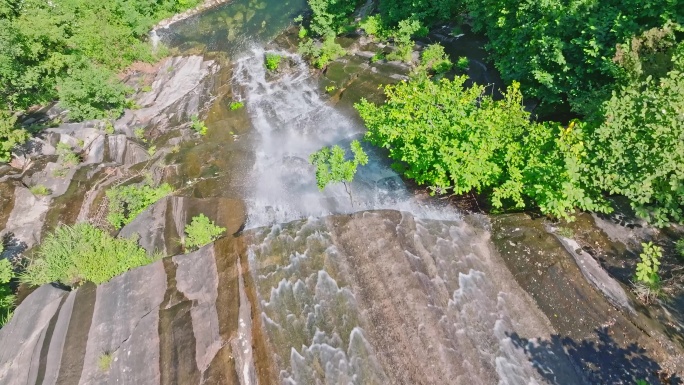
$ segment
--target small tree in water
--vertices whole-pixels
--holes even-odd
[[[351,142],[351,149],[354,156],[353,160],[345,160],[346,151],[339,146],[325,147],[310,155],[310,163],[316,167],[316,178],[318,187],[322,192],[329,183],[343,183],[346,191],[350,197],[350,201],[353,207],[353,200],[351,187],[351,183],[357,170],[358,165],[366,165],[368,162],[368,157],[357,140]]]

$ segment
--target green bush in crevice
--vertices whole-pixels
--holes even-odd
[[[105,231],[97,228],[88,223],[80,223],[73,226],[62,225],[53,232],[47,235],[37,251],[35,257],[20,276],[21,281],[31,285],[40,285],[55,282],[70,286],[77,286],[87,282],[101,284],[108,281],[112,278],[133,268],[149,264],[161,256],[151,256],[137,244],[137,240],[115,238]]]

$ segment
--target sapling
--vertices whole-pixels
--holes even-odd
[[[324,190],[327,185],[331,183],[343,183],[345,190],[350,197],[350,201],[353,207],[353,199],[351,183],[356,173],[358,165],[366,165],[368,162],[368,157],[361,146],[358,140],[351,141],[351,149],[354,156],[352,160],[345,160],[346,151],[338,145],[331,147],[325,147],[310,155],[310,163],[316,167],[316,179],[319,190]]]
[[[636,280],[652,288],[657,287],[660,282],[660,277],[658,273],[660,264],[660,259],[662,256],[662,248],[650,242],[646,243],[642,243],[643,251],[640,255],[641,261],[637,264],[636,273]]]

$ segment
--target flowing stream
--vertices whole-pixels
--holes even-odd
[[[257,46],[236,62],[233,83],[245,103],[254,130],[253,149],[255,156],[249,175],[251,189],[244,194],[248,205],[249,259],[256,286],[262,318],[282,384],[384,384],[388,383],[513,384],[543,383],[522,349],[515,347],[508,336],[514,333],[534,338],[551,333],[546,320],[520,289],[498,258],[493,258],[485,219],[482,224],[466,224],[454,210],[418,203],[378,153],[369,147],[370,164],[360,168],[353,185],[353,205],[341,184],[318,191],[313,168],[308,162],[308,156],[323,146],[338,144],[348,149],[349,142],[362,134],[363,128],[327,103],[307,64],[298,56],[281,52],[288,67],[277,74],[268,73],[263,64],[266,51]],[[407,214],[371,211],[380,209],[399,210]],[[353,216],[325,216],[358,212]]]
[[[253,357],[246,339],[237,343],[245,353],[239,360],[241,383],[255,384],[259,365],[270,365],[273,379],[283,384],[540,384],[545,382],[524,350],[510,340],[513,334],[533,341],[553,334],[550,324],[525,291],[520,288],[493,249],[487,219],[471,216],[467,221],[452,208],[416,200],[380,152],[364,144],[370,158],[369,165],[360,167],[352,185],[353,201],[341,185],[333,185],[320,192],[316,185],[314,168],[308,162],[309,155],[324,146],[339,145],[348,150],[350,141],[362,138],[365,129],[359,122],[333,106],[306,63],[297,55],[279,51],[284,63],[278,73],[267,72],[264,65],[266,50],[251,28],[260,22],[245,23],[244,31],[251,39],[233,36],[239,11],[228,11],[230,4],[221,11],[202,16],[217,28],[204,27],[202,17],[183,25],[166,40],[186,43],[199,37],[207,29],[202,45],[227,52],[233,58],[232,97],[244,102],[251,129],[241,138],[244,154],[238,164],[244,179],[240,193],[247,206],[247,251],[260,319],[253,323],[241,307],[241,336],[248,339],[253,325],[262,326],[272,363],[248,362]],[[562,354],[551,358],[561,370],[553,374],[564,383],[582,384],[586,382]],[[227,49],[218,43],[224,21],[229,19],[228,36],[236,44]],[[238,1],[237,6],[255,2]],[[272,9],[264,9],[265,14],[272,15]]]

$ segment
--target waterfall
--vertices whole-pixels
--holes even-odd
[[[265,49],[254,48],[235,64],[233,83],[238,99],[244,100],[253,130],[251,146],[254,157],[249,167],[249,187],[245,194],[249,218],[246,232],[250,270],[253,275],[262,324],[270,344],[281,384],[377,384],[396,383],[427,384],[544,384],[525,351],[511,343],[510,334],[547,338],[552,333],[547,321],[491,249],[486,220],[479,227],[465,223],[452,208],[423,205],[413,198],[400,178],[377,151],[366,145],[370,160],[368,166],[360,167],[352,185],[356,202],[352,205],[342,185],[328,187],[322,192],[317,189],[314,169],[308,162],[309,155],[324,146],[339,145],[347,149],[351,140],[362,137],[363,127],[328,104],[305,62],[297,55],[277,51],[285,63],[276,74],[265,70]],[[364,211],[372,209],[391,209],[399,211]],[[569,383],[582,383],[574,377]]]
[[[160,41],[160,38],[158,34],[156,29],[154,29],[150,32],[149,37],[150,41],[152,45],[154,52],[156,52],[158,45]]]
[[[308,163],[309,155],[324,146],[341,145],[350,156],[349,144],[352,140],[362,138],[364,128],[331,106],[311,75],[311,70],[300,56],[284,52],[275,52],[283,57],[287,65],[277,73],[271,73],[264,67],[264,56],[266,51],[261,48],[253,48],[246,56],[236,62],[234,80],[236,90],[245,101],[256,136],[254,148],[255,158],[251,172],[251,190],[247,192],[245,198],[249,207],[249,217],[248,228],[287,222],[311,216],[317,217],[338,213],[349,213],[371,209],[395,209],[409,211],[422,217],[452,219],[458,216],[456,211],[424,206],[412,199],[400,177],[390,168],[384,156],[368,145],[363,145],[370,158],[369,164],[359,168],[352,186],[354,198],[353,206],[342,184],[330,185],[322,192],[317,189],[315,178],[315,168]]]

